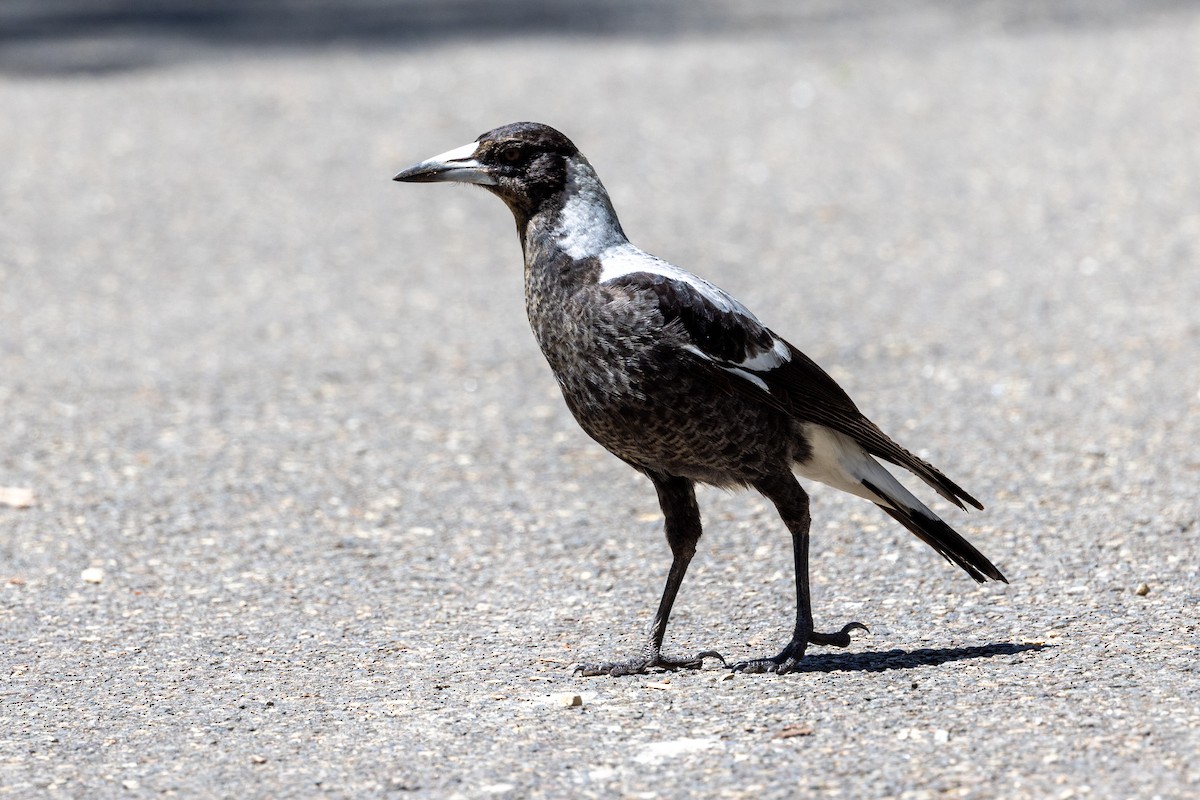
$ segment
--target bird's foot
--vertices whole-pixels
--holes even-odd
[[[851,641],[849,633],[853,630],[869,631],[864,624],[853,622],[846,625],[837,633],[827,633],[811,632],[805,639],[794,639],[776,656],[769,658],[755,659],[739,662],[732,667],[732,671],[756,674],[766,673],[785,674],[796,671],[809,643],[826,646],[847,647]]]
[[[859,622],[852,622],[847,624],[837,633],[824,633],[814,632],[809,634],[808,639],[809,643],[817,645],[839,647],[847,647],[851,643],[850,630],[860,630],[869,633],[869,629],[863,624]]]
[[[587,677],[601,675],[622,676],[626,675],[645,674],[651,669],[673,670],[678,669],[702,669],[705,658],[713,658],[719,660],[723,666],[728,666],[725,660],[718,652],[709,650],[700,652],[690,658],[673,658],[654,652],[644,656],[617,662],[594,664],[575,663],[572,667],[573,674]]]
[[[785,674],[795,671],[805,651],[808,642],[792,640],[776,657],[753,659],[739,662],[732,666],[732,671],[754,674],[770,673]]]

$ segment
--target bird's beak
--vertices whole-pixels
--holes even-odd
[[[406,182],[460,182],[494,186],[496,182],[483,165],[473,157],[478,147],[477,141],[464,146],[433,157],[403,170],[394,176],[394,180]]]

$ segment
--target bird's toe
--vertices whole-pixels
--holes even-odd
[[[797,670],[799,660],[790,656],[780,656],[769,658],[753,659],[739,662],[731,667],[731,671],[751,674],[786,674]]]
[[[624,661],[588,664],[578,663],[572,665],[572,674],[581,677],[590,677],[603,675],[618,676],[638,674],[644,674],[649,669],[649,663],[644,659],[632,659]]]
[[[850,632],[854,630],[861,630],[869,633],[869,629],[864,624],[857,622],[847,623],[838,633],[827,633],[813,632],[809,634],[808,639],[809,643],[824,646],[847,647],[851,642]]]
[[[712,650],[707,650],[697,653],[694,657],[683,659],[678,659],[660,656],[656,665],[668,669],[682,668],[693,669],[703,669],[704,659],[711,658],[718,660],[722,666],[728,666],[726,660],[719,652]]]
[[[754,674],[770,673],[779,674],[786,674],[796,670],[800,661],[803,657],[807,646],[807,641],[793,639],[776,657],[753,659],[739,662],[732,667],[732,671]]]
[[[587,677],[603,675],[618,676],[645,674],[652,669],[670,670],[683,669],[702,669],[706,658],[712,658],[720,661],[723,666],[727,666],[727,662],[719,652],[707,649],[687,658],[678,658],[666,656],[657,653],[644,657],[639,657],[622,661],[593,664],[575,663],[572,667],[572,674]]]

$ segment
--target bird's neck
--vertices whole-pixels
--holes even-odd
[[[524,273],[526,309],[531,327],[546,357],[557,371],[561,356],[563,331],[574,330],[579,321],[571,316],[587,309],[571,301],[580,291],[599,282],[605,251],[628,244],[607,194],[591,166],[579,155],[568,161],[567,177],[563,189],[540,204],[536,212],[523,222],[517,217],[525,263]]]
[[[539,249],[550,248],[557,250],[575,261],[600,257],[605,251],[628,242],[606,191],[592,167],[580,154],[568,160],[566,179],[563,190],[547,200],[520,228],[521,240],[527,264]]]

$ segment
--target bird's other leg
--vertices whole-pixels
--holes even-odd
[[[665,532],[672,554],[672,562],[663,593],[649,632],[649,637],[641,653],[633,658],[616,662],[596,664],[575,664],[574,672],[587,676],[607,674],[612,675],[642,674],[653,668],[671,669],[684,668],[702,668],[704,659],[711,657],[726,663],[720,654],[714,651],[703,651],[689,658],[675,658],[664,656],[661,651],[669,617],[679,589],[702,533],[701,519],[695,497],[693,483],[690,479],[649,474],[657,490],[659,500],[665,519]]]
[[[850,644],[850,631],[858,629],[867,630],[860,622],[851,622],[836,633],[815,632],[810,598],[808,552],[810,522],[809,500],[807,494],[791,474],[758,481],[754,487],[774,504],[792,536],[794,556],[796,589],[796,619],[793,638],[777,656],[740,662],[733,667],[736,671],[788,673],[795,670],[805,653],[808,644],[844,647]]]

